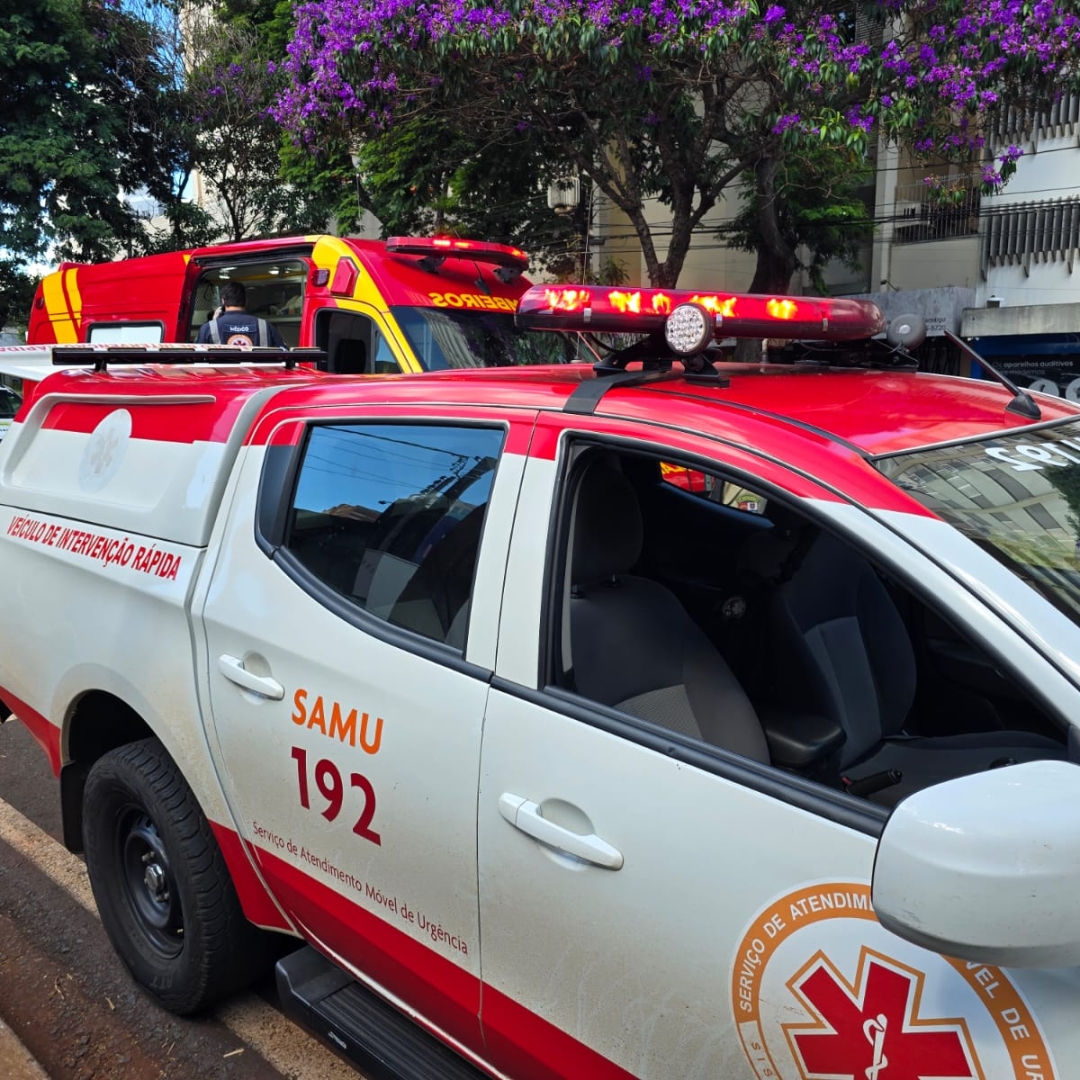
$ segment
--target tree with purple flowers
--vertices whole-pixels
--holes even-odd
[[[502,140],[517,134],[540,135],[555,156],[572,162],[627,214],[637,233],[653,285],[675,285],[696,228],[735,182],[747,176],[758,187],[761,243],[783,242],[774,216],[776,170],[797,167],[799,155],[834,148],[861,156],[879,136],[902,143],[926,160],[983,160],[987,117],[1004,104],[1043,98],[1076,78],[1080,27],[1074,0],[888,0],[845,6],[830,0],[796,0],[763,8],[751,0],[308,0],[296,6],[297,25],[285,66],[288,83],[275,112],[297,137],[314,142],[331,130],[361,142],[417,117],[436,118],[451,130]],[[984,160],[984,183],[992,186],[1006,178],[1019,151]],[[645,214],[647,201],[657,199],[671,211],[661,228]]]

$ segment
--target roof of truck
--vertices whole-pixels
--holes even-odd
[[[878,455],[947,441],[973,439],[1028,427],[1033,424],[1005,410],[1013,396],[997,383],[906,371],[824,369],[814,365],[724,365],[729,385],[712,385],[679,377],[650,385],[609,388],[596,413],[684,426],[708,435],[737,438],[740,421],[753,417],[774,427],[824,437],[861,454]],[[276,386],[273,408],[384,403],[433,403],[560,410],[582,382],[596,378],[589,365],[449,371],[423,375],[357,376],[328,375],[310,369],[269,366],[137,366],[56,372],[38,386],[37,393],[76,398],[89,394],[98,398],[93,414],[108,406],[100,398],[123,397],[125,407],[137,414],[140,397],[149,405],[162,396],[186,399],[185,420],[164,423],[167,410],[155,409],[154,438],[225,440],[244,402],[259,391]],[[1044,423],[1080,417],[1080,406],[1056,397],[1036,395]],[[145,423],[136,420],[132,435]],[[193,423],[196,412],[204,421]]]

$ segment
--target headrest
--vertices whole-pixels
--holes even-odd
[[[783,568],[796,546],[797,536],[775,527],[751,533],[744,542],[738,556],[737,569],[739,573],[746,573],[757,579],[771,581],[780,577]]]
[[[643,529],[641,511],[633,488],[621,471],[606,462],[598,462],[588,466],[578,485],[574,506],[571,579],[574,585],[592,584],[627,572],[639,559],[643,540]]]
[[[737,569],[740,574],[747,574],[756,579],[782,584],[796,571],[818,535],[817,528],[800,515],[789,512],[779,504],[770,501],[768,516],[772,522],[772,527],[753,532],[744,543],[738,558]]]

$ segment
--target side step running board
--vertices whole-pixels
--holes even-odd
[[[304,947],[277,962],[276,981],[282,1008],[290,1018],[313,1033],[333,1051],[361,1070],[369,1080],[489,1080],[488,1076],[352,978],[312,948]]]

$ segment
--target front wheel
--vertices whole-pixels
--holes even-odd
[[[200,1011],[252,980],[270,959],[265,936],[245,919],[223,858],[206,819],[175,763],[157,739],[148,739],[112,750],[93,765],[85,788],[83,822],[85,854],[92,888],[106,932],[133,977],[164,1007],[181,1015]]]

